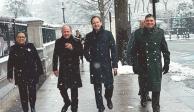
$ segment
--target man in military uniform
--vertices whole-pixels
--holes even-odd
[[[145,18],[145,25],[143,29],[135,31],[134,36],[134,42],[132,52],[134,59],[133,65],[134,69],[134,72],[138,74],[140,82],[144,82],[140,84],[141,90],[141,104],[144,108],[145,107],[147,103],[147,95],[148,91],[152,91],[152,104],[153,112],[159,112],[160,110],[160,106],[159,102],[160,96],[161,87],[162,73],[163,71],[163,74],[167,73],[169,69],[170,59],[170,53],[168,49],[167,43],[164,36],[164,32],[162,29],[158,28],[155,26],[156,22],[154,17],[150,14],[148,14]],[[163,53],[164,61],[164,65],[162,69],[162,66],[161,57],[161,53]]]

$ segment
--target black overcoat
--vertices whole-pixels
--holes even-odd
[[[168,65],[169,67],[170,61],[170,53],[168,49],[167,43],[164,36],[164,32],[162,29],[155,27],[154,28],[149,30],[145,28],[136,30],[134,36],[134,41],[132,50],[133,58],[133,66],[135,67],[137,74],[142,76],[144,77],[148,77],[148,90],[153,91],[159,91],[161,90],[162,72],[162,67],[161,52],[163,55],[164,61],[164,65]]]
[[[15,45],[11,46],[9,54],[8,62],[7,67],[7,78],[10,79],[10,78],[12,79],[14,75],[16,85],[21,84],[24,82],[29,82],[34,84],[38,83],[40,74],[43,74],[43,70],[40,58],[36,49],[32,43],[27,43],[24,45],[20,45],[16,43]]]
[[[117,68],[118,66],[117,55],[116,50],[115,41],[111,32],[110,31],[106,31],[102,27],[100,31],[96,33],[94,30],[86,35],[86,37],[84,47],[84,55],[86,59],[86,60],[90,62],[90,76],[91,82],[92,84],[97,83],[102,83],[111,84],[113,83],[113,79],[112,68]]]
[[[54,71],[58,70],[58,60],[59,62],[59,70],[58,85],[57,87],[60,89],[65,88],[82,87],[82,84],[80,75],[79,60],[79,56],[82,54],[83,50],[81,44],[81,42],[77,39],[72,36],[68,39],[66,39],[62,37],[56,40],[55,45],[53,56],[53,71]],[[73,50],[72,50],[65,48],[65,44],[67,43],[71,43],[73,47]]]

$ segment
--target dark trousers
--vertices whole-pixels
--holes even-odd
[[[148,77],[144,77],[140,76],[138,78],[139,82],[140,92],[141,98],[144,98],[142,99],[146,100],[148,93],[149,95],[148,84]],[[160,103],[159,105],[160,99],[160,91],[154,92],[156,91],[152,91],[152,107],[153,109],[161,107],[160,106]]]
[[[160,103],[159,105],[160,99],[160,92],[152,92],[152,106],[153,110],[157,109],[160,110]]]
[[[24,112],[28,112],[29,108],[28,106],[28,102],[30,102],[31,111],[33,109],[35,109],[36,95],[36,84],[28,83],[22,83],[24,84],[20,84],[18,85],[20,97],[22,106]]]
[[[141,95],[141,93],[145,93],[143,94],[147,96],[149,93],[148,89],[147,91],[147,86],[148,86],[146,82],[147,82],[147,78],[141,77],[143,76],[138,76],[139,90],[139,91],[138,95]]]
[[[95,94],[96,104],[98,109],[102,109],[105,108],[103,103],[102,90],[102,84],[100,83],[96,83],[98,84],[94,84],[94,90]],[[110,99],[111,100],[113,93],[113,85],[111,84],[109,85],[104,85],[105,87],[105,95],[104,95],[106,99]]]
[[[70,88],[71,92],[71,101],[69,98],[67,91],[67,89],[61,89],[60,91],[61,95],[63,98],[65,104],[71,104],[71,108],[72,110],[76,110],[78,107],[78,88]]]

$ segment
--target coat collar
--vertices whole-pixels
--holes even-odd
[[[15,45],[19,47],[25,47],[27,45],[27,41],[25,44],[19,44],[16,42],[15,41]]]
[[[73,40],[73,36],[71,34],[70,38],[67,39],[62,36],[61,35],[61,40],[65,40],[65,41],[69,40]]]
[[[154,27],[150,29],[146,28],[143,28],[143,30],[144,34],[151,34],[158,31],[158,28],[156,27]]]
[[[93,34],[97,35],[104,31],[104,27],[103,29],[102,25],[100,29],[97,33],[95,29],[94,28],[92,32],[94,33]]]

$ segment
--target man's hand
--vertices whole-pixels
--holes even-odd
[[[8,79],[9,83],[13,83],[13,79],[11,78]]]
[[[113,68],[113,73],[115,77],[117,74],[117,68]]]
[[[169,65],[164,65],[163,70],[162,68],[163,74],[164,74],[168,73],[169,69]]]
[[[59,71],[57,70],[55,71],[53,71],[55,76],[58,77],[59,75]]]
[[[72,50],[73,50],[73,47],[71,43],[65,43],[65,48]]]

